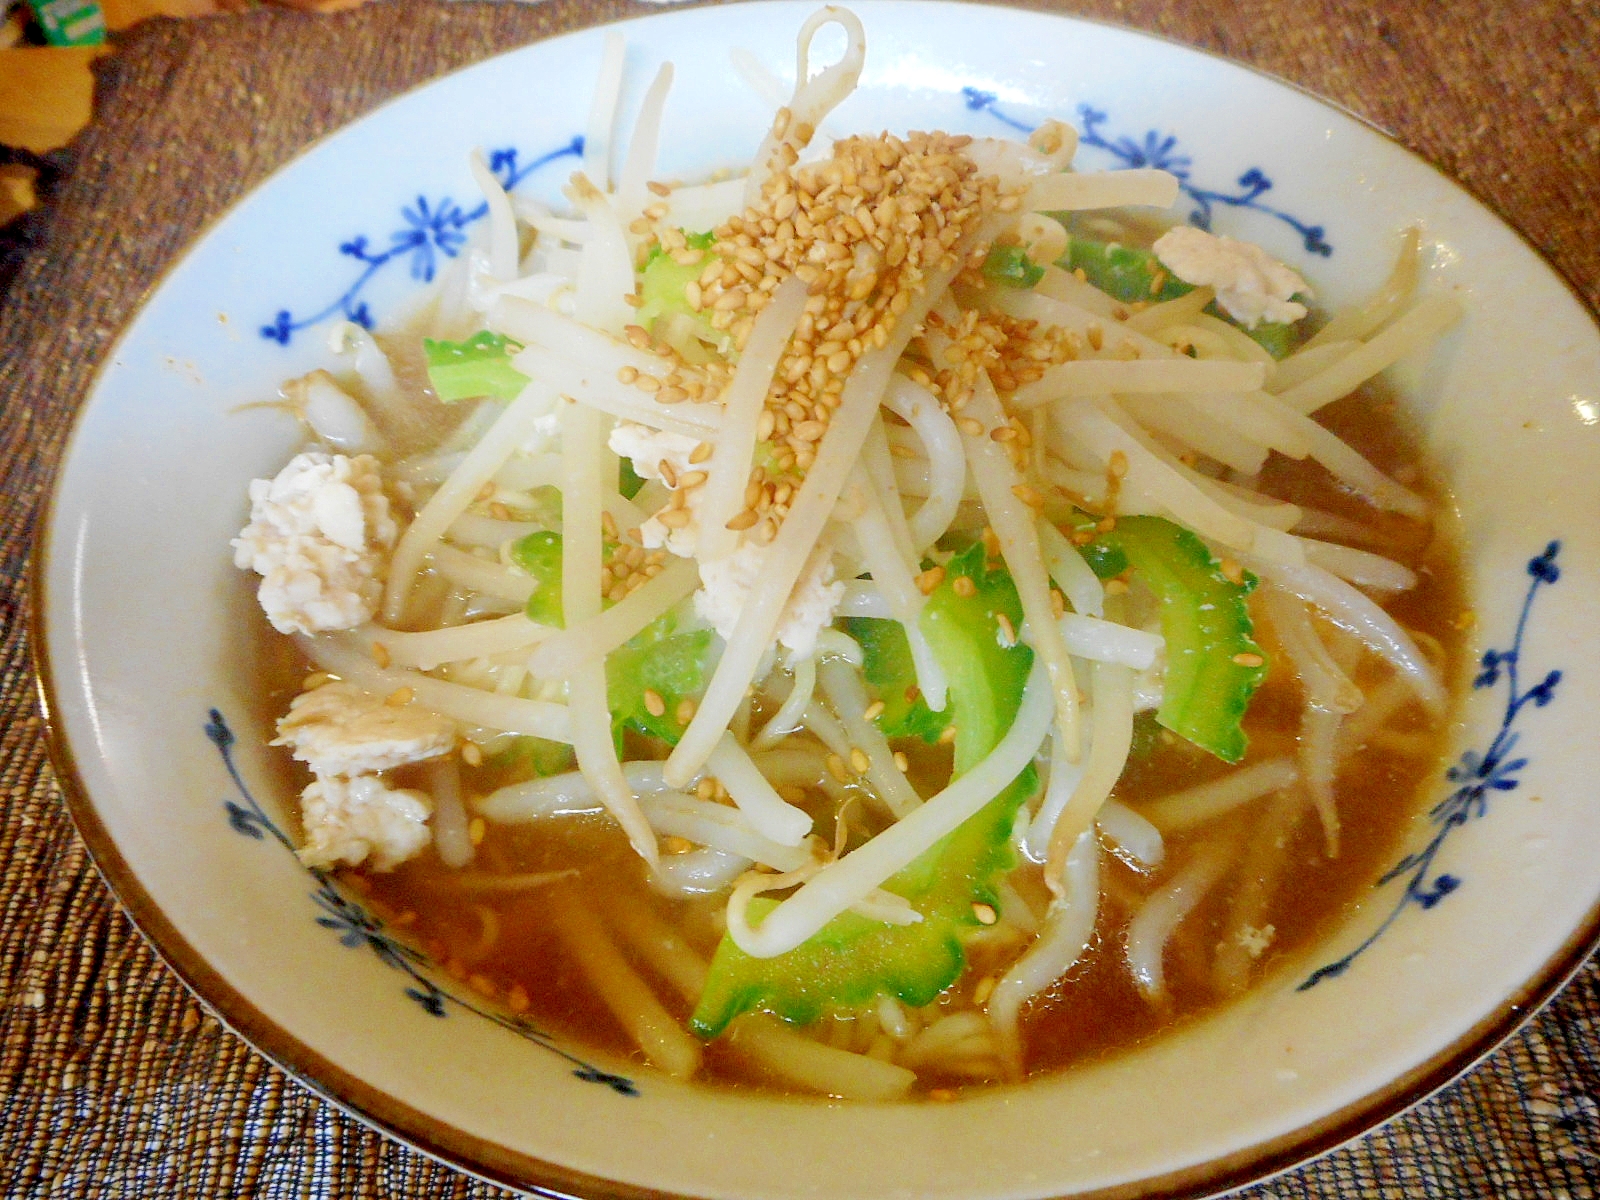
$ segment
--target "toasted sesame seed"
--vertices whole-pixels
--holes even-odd
[[[646,710],[651,716],[658,717],[665,715],[666,705],[664,699],[659,693],[652,689],[644,689],[643,698]]]
[[[929,595],[943,582],[946,572],[944,566],[934,566],[920,573],[916,578],[917,588],[925,595]]]
[[[870,766],[870,759],[866,753],[858,747],[852,747],[850,751],[850,765],[858,775],[865,775]]]
[[[971,907],[974,917],[981,925],[990,926],[996,924],[999,918],[996,910],[992,905],[982,902],[973,902]]]
[[[885,709],[885,703],[880,699],[874,701],[862,712],[863,720],[872,721],[882,714]]]
[[[893,761],[897,769],[903,774],[909,771],[910,764],[908,756],[902,751],[896,751],[893,755]]]
[[[1045,505],[1045,497],[1029,484],[1015,484],[1011,490],[1013,495],[1025,504],[1038,511],[1042,511]]]
[[[402,707],[410,703],[414,697],[414,690],[409,687],[400,687],[385,697],[384,704],[390,707]]]
[[[977,594],[977,586],[970,576],[962,575],[954,578],[951,584],[952,590],[956,595],[962,598],[971,598]]]
[[[467,765],[475,767],[481,765],[483,757],[481,748],[473,741],[464,741],[460,748],[460,756]]]
[[[1255,668],[1264,665],[1265,661],[1264,657],[1258,653],[1242,652],[1233,656],[1231,661],[1237,665],[1248,668]]]
[[[616,377],[620,383],[631,385],[639,378],[640,374],[636,368],[630,365],[626,365],[618,369]]]
[[[825,762],[828,770],[838,782],[846,783],[851,781],[851,776],[842,757],[836,753],[831,753],[826,756]]]
[[[390,653],[385,643],[374,641],[371,646],[371,656],[375,664],[381,669],[389,667],[392,661]]]

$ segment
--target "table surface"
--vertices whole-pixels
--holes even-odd
[[[113,340],[176,254],[217,215],[309,142],[398,92],[458,66],[550,34],[652,9],[622,0],[553,0],[537,5],[390,1],[320,18],[270,9],[197,21],[153,21],[135,28],[101,67],[95,115],[52,195],[41,238],[0,303],[0,797],[0,1197],[497,1197],[507,1194],[390,1141],[308,1093],[221,1026],[169,973],[120,911],[74,832],[46,754],[30,659],[28,560],[34,526],[74,414]],[[1409,0],[1235,0],[1077,0],[1070,11],[1132,26],[1238,59],[1304,86],[1381,126],[1486,201],[1540,249],[1593,308],[1600,300],[1600,5],[1593,0],[1475,0],[1430,4]],[[1251,1197],[1595,1197],[1600,1177],[1600,971],[1592,961],[1543,1013],[1456,1084],[1370,1136],[1245,1193]]]

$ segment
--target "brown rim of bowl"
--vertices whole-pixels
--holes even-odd
[[[584,1197],[593,1200],[690,1200],[684,1193],[662,1192],[576,1171],[465,1133],[368,1084],[333,1063],[266,1016],[197,953],[156,904],[107,831],[78,772],[74,754],[56,717],[55,684],[45,631],[47,561],[60,469],[71,449],[86,406],[75,417],[45,503],[38,512],[31,566],[30,642],[49,755],[66,797],[68,811],[99,873],[148,945],[192,994],[230,1030],[301,1085],[356,1120],[451,1167],[497,1185],[557,1197]],[[1255,1183],[1307,1163],[1375,1129],[1458,1079],[1531,1020],[1565,985],[1600,946],[1600,907],[1598,903],[1550,959],[1516,992],[1448,1046],[1383,1087],[1289,1133],[1179,1170],[1071,1196],[1071,1200],[1204,1200]],[[1041,18],[1102,26],[1170,45],[1267,78],[1368,128],[1447,181],[1504,226],[1567,290],[1600,334],[1600,319],[1578,288],[1519,228],[1468,188],[1374,122],[1301,85],[1254,66],[1155,33],[1112,22],[1018,4],[981,0],[982,6],[1010,8]],[[136,315],[190,252],[245,196],[208,223],[144,293]],[[658,14],[562,30],[539,41],[584,32],[600,26],[665,18]],[[968,0],[920,0],[924,3],[977,7]],[[320,137],[275,169],[274,175],[302,157]]]

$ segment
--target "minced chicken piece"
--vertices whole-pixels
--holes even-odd
[[[273,480],[253,480],[248,490],[252,506],[250,523],[233,542],[236,565],[255,570],[263,577],[257,596],[273,627],[285,634],[352,628],[371,619],[382,596],[382,569],[398,535],[374,457],[306,452],[295,457]]]
[[[712,625],[725,640],[731,635],[744,608],[749,593],[763,574],[769,548],[744,541],[733,554],[722,559],[699,564],[702,586],[693,596],[697,614]],[[832,559],[824,557],[814,561],[800,577],[783,610],[775,635],[776,641],[801,657],[809,656],[815,649],[818,634],[830,625],[844,594],[844,583],[835,581]]]
[[[379,779],[367,775],[351,779],[320,776],[302,791],[300,809],[306,843],[298,852],[301,861],[310,867],[329,868],[341,862],[353,866],[369,861],[374,870],[387,871],[421,851],[432,838],[427,822],[433,809],[430,799],[419,791],[390,789]]]
[[[342,681],[330,681],[295,697],[287,714],[278,721],[276,745],[286,745],[320,777],[350,777],[376,773],[450,753],[459,735],[454,721],[414,704],[390,702]]]
[[[1297,273],[1270,257],[1259,246],[1185,225],[1168,230],[1152,245],[1155,253],[1164,266],[1185,283],[1215,288],[1217,305],[1247,328],[1254,328],[1259,322],[1291,323],[1307,316],[1306,307],[1290,298],[1298,293],[1309,295],[1309,288]]]
[[[612,451],[630,460],[636,473],[643,479],[661,480],[676,490],[677,480],[690,476],[695,469],[690,459],[701,443],[691,437],[630,422],[619,422],[609,435],[608,444]],[[684,497],[684,508],[691,514],[688,523],[671,527],[661,520],[661,514],[652,515],[640,527],[640,540],[646,549],[665,549],[679,557],[695,557],[699,528],[697,516],[700,492],[692,488]]]

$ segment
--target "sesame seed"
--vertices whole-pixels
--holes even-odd
[[[896,751],[893,755],[893,761],[897,769],[903,774],[909,771],[910,764],[908,756],[902,751]]]
[[[646,710],[651,716],[658,717],[665,715],[666,705],[664,699],[659,693],[652,689],[644,689],[643,698]]]
[[[1017,645],[1017,635],[1014,627],[1008,615],[1002,612],[998,612],[994,615],[1001,634],[1000,642],[1003,646],[1009,648]]]
[[[414,690],[409,687],[400,687],[385,697],[384,704],[390,707],[402,707],[410,703],[414,697]]]
[[[975,918],[982,926],[994,926],[998,921],[998,913],[992,905],[982,902],[972,902],[972,911]]]
[[[1264,665],[1265,661],[1264,657],[1258,653],[1242,652],[1233,656],[1231,661],[1237,665],[1248,668],[1256,668]]]
[[[961,598],[970,598],[976,595],[977,589],[975,582],[968,576],[962,575],[955,578],[951,583],[952,591]]]
[[[865,775],[870,766],[870,760],[867,754],[858,747],[852,747],[850,751],[850,764],[857,774]]]
[[[830,773],[838,782],[846,783],[852,780],[843,758],[836,753],[831,753],[826,756],[826,766]]]
[[[874,701],[862,712],[863,720],[872,721],[882,714],[886,707],[883,700],[879,699]]]
[[[1014,496],[1028,506],[1038,511],[1042,511],[1045,505],[1045,498],[1034,488],[1027,484],[1017,484],[1012,487],[1011,491]]]
[[[390,666],[392,659],[389,651],[385,644],[374,641],[371,646],[371,656],[375,664],[380,668],[386,668]]]
[[[917,587],[922,594],[929,595],[943,582],[946,572],[944,566],[935,566],[920,573],[916,578]]]

